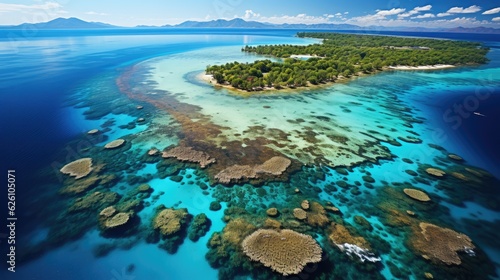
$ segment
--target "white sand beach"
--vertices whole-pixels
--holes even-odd
[[[438,64],[437,65],[433,65],[417,66],[389,66],[389,69],[400,70],[434,70],[443,69],[452,68],[456,67],[454,65]]]

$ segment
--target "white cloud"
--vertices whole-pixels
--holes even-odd
[[[62,5],[56,2],[46,2],[42,4],[38,4],[28,5],[18,4],[0,3],[0,13],[11,12],[29,12],[45,10],[58,10],[62,8]]]
[[[431,10],[432,6],[427,4],[427,6],[417,7],[408,12],[413,12],[413,16],[402,18],[398,16],[405,13],[405,9],[400,8],[396,8],[388,10],[378,10],[371,14],[356,17],[348,18],[345,13],[325,14],[317,16],[313,16],[305,14],[289,15],[285,15],[263,16],[258,13],[251,10],[247,10],[244,16],[239,16],[246,19],[250,16],[252,20],[277,24],[289,23],[287,24],[319,24],[323,23],[344,24],[352,24],[360,26],[371,26],[375,25],[389,27],[413,27],[417,26],[431,28],[451,28],[460,26],[467,27],[477,27],[481,26],[488,27],[500,27],[500,19],[490,20],[479,20],[474,17],[456,17],[452,19],[441,18],[445,13],[436,14],[423,12]],[[469,11],[472,6],[462,10]],[[451,13],[446,13],[445,16],[454,15]]]
[[[481,7],[480,7],[476,5],[473,5],[469,7],[464,9],[463,7],[453,7],[448,10],[447,13],[455,14],[456,13],[475,13],[481,11]]]
[[[356,17],[351,18],[349,21],[354,24],[358,24],[363,26],[370,25],[376,25],[381,21],[387,20],[386,19],[386,17],[389,16],[397,15],[404,12],[406,10],[402,8],[394,8],[390,10],[377,10],[377,13],[369,15],[362,16]]]
[[[334,18],[339,16],[327,14],[320,16],[312,16],[305,14],[290,15],[270,16],[263,16],[258,13],[251,10],[246,10],[244,16],[241,17],[247,20],[255,20],[255,21],[271,23],[276,24],[282,24],[286,23],[293,24],[312,24],[327,23],[331,23]],[[235,15],[236,18],[241,16]]]
[[[246,19],[249,19],[256,18],[260,17],[260,14],[256,13],[251,10],[247,10],[246,9],[245,14],[243,17]]]
[[[500,17],[496,17],[491,20],[494,22],[500,22]]]
[[[450,16],[451,14],[447,12],[443,13],[439,13],[438,12],[437,17],[441,17]]]
[[[486,11],[482,13],[484,15],[495,14],[500,12],[500,7],[496,7],[498,8],[494,8]]]
[[[425,14],[419,15],[411,18],[414,19],[419,19],[430,18],[434,18],[435,16],[435,15],[431,13],[427,13]]]
[[[100,13],[92,11],[88,11],[90,12],[86,12],[85,14],[90,15],[105,16],[110,15],[106,13]]]
[[[68,13],[68,12],[63,9],[63,7],[60,3],[49,1],[44,2],[36,1],[38,3],[32,4],[22,4],[0,3],[0,25],[14,25],[24,23],[31,23],[46,22],[54,19]]]
[[[401,13],[405,11],[407,9],[401,8],[393,8],[390,10],[378,10],[376,14],[376,15],[385,16],[396,15]]]
[[[413,9],[410,11],[406,13],[399,14],[398,17],[399,18],[406,18],[424,11],[428,11],[431,10],[432,6],[433,5],[428,5],[424,6],[418,6]]]
[[[423,11],[427,11],[431,10],[432,6],[433,5],[428,5],[420,7],[416,7],[412,10],[420,12]]]

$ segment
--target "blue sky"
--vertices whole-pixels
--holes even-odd
[[[344,23],[365,26],[375,25],[388,26],[449,27],[476,27],[480,26],[500,28],[500,1],[480,0],[447,1],[437,0],[361,0],[339,1],[317,0],[190,0],[173,1],[163,0],[144,0],[138,1],[116,0],[63,0],[57,1],[29,0],[0,0],[0,25],[19,24],[25,22],[44,22],[59,17],[77,17],[87,21],[98,21],[123,26],[176,24],[188,20],[206,21],[220,18],[229,19],[237,17],[255,21],[277,23]]]

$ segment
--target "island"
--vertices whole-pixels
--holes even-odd
[[[342,80],[386,70],[396,69],[407,70],[423,70],[440,69],[464,65],[473,65],[484,64],[489,60],[485,57],[489,49],[476,42],[415,38],[372,35],[341,34],[336,33],[300,32],[296,35],[301,38],[309,38],[322,39],[321,43],[306,45],[274,45],[246,46],[242,48],[243,52],[269,56],[269,59],[258,60],[251,63],[230,62],[223,65],[208,65],[205,71],[206,77],[212,84],[249,92],[258,92],[266,90],[294,89],[298,88],[332,83],[338,80]]]

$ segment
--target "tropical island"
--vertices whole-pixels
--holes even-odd
[[[286,88],[292,89],[329,83],[362,75],[390,69],[400,69],[405,70],[438,69],[464,65],[472,65],[483,64],[488,61],[486,55],[489,49],[475,42],[415,38],[384,36],[329,33],[300,32],[296,35],[301,38],[309,38],[322,39],[322,43],[307,45],[280,45],[244,46],[241,51],[269,56],[271,59],[259,60],[249,63],[230,62],[223,65],[207,65],[205,72],[213,84],[250,92],[257,92],[265,90],[278,90]]]

